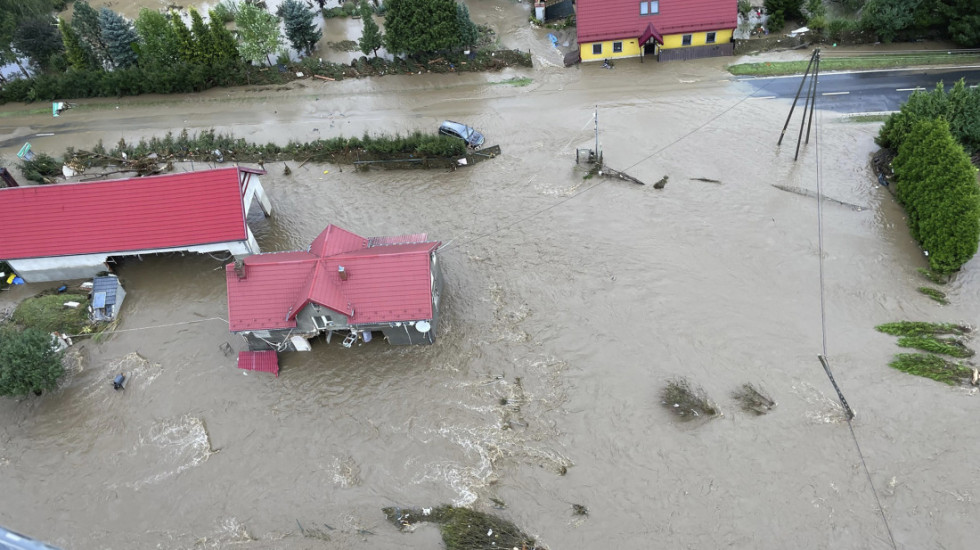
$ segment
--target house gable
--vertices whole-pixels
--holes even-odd
[[[578,0],[576,14],[578,43],[583,44],[616,40],[638,39],[651,27],[662,36],[674,34],[734,29],[737,25],[737,2],[733,0],[659,0],[657,13],[641,14],[641,3],[649,6],[650,2],[641,2],[637,0]]]

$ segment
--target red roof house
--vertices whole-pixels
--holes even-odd
[[[0,259],[7,261],[16,272],[28,281],[47,281],[89,277],[107,269],[106,260],[111,257],[179,251],[210,252],[228,251],[237,256],[259,252],[258,246],[246,223],[246,213],[253,197],[258,198],[264,212],[269,213],[270,208],[258,178],[263,171],[235,167],[213,170],[91,182],[28,186],[0,189],[0,219],[4,220],[4,234],[0,242]]]
[[[342,331],[349,332],[348,346],[360,335],[368,342],[372,331],[380,331],[394,344],[432,343],[442,280],[435,254],[440,242],[428,241],[425,234],[396,237],[365,238],[330,224],[313,242],[309,250],[253,255],[226,267],[230,331],[243,334],[252,349],[296,349],[290,339],[298,335],[306,338]]]
[[[648,53],[657,54],[660,61],[732,54],[732,34],[737,25],[737,0],[659,0],[649,1],[627,0],[577,0],[577,37],[582,61],[638,56]]]

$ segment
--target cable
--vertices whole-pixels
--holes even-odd
[[[84,336],[93,336],[97,334],[111,334],[144,330],[163,328],[200,323],[209,321],[218,320],[228,323],[228,321],[219,317],[213,317],[211,318],[160,325],[108,331],[104,331],[100,333],[90,333],[69,335],[65,335],[66,337],[73,338]]]
[[[827,341],[825,289],[823,219],[822,166],[820,148],[820,135],[822,112],[817,118],[817,123],[814,127],[814,145],[816,162],[818,248],[819,282],[822,356],[820,358],[828,376],[837,391],[846,412],[846,421],[873,495],[880,515],[887,532],[892,549],[897,550],[897,545],[872,477],[853,425],[853,414],[833,378],[826,361],[827,353]],[[815,111],[816,93],[815,87],[813,93]],[[817,72],[819,69],[819,57],[817,63]],[[806,121],[806,113],[804,112],[804,125]],[[816,81],[818,72],[813,77]]]

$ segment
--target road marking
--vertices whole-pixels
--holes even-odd
[[[844,91],[840,92],[827,92],[821,94],[825,96],[846,95],[850,93],[849,91]]]
[[[916,87],[914,88],[910,88],[896,89],[896,91],[901,91],[899,92],[906,91],[923,91],[927,88],[920,87]]]
[[[760,97],[751,97],[748,99],[774,99],[777,97],[775,96],[764,96]]]
[[[968,87],[972,88],[976,88],[979,86],[977,85],[972,85]]]

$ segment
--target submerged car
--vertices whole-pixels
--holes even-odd
[[[439,132],[441,134],[457,137],[464,140],[468,146],[475,149],[480,147],[484,143],[485,139],[483,135],[471,127],[461,123],[447,120],[440,125]]]

